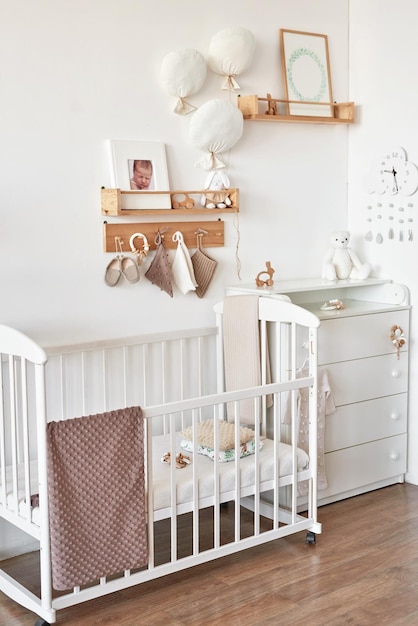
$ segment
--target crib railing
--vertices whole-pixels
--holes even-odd
[[[211,393],[216,390],[216,328],[205,328],[141,336],[127,339],[56,347],[48,349],[47,382],[48,420],[57,420],[111,410],[133,405],[148,406]],[[165,426],[156,420],[153,428],[161,431]]]
[[[310,508],[307,514],[301,515],[297,512],[295,498],[290,498],[290,507],[285,496],[285,489],[297,490],[298,480],[310,480],[310,496],[315,488],[315,478],[310,467],[298,470],[298,450],[296,444],[290,445],[291,471],[280,477],[280,423],[278,412],[284,395],[290,390],[313,385],[313,377],[308,377],[297,381],[274,383],[249,389],[182,400],[146,408],[144,413],[146,437],[146,458],[148,565],[140,570],[126,570],[118,576],[104,577],[91,585],[76,588],[54,599],[52,605],[57,610],[203,563],[303,530],[321,532],[314,511]],[[255,418],[263,403],[259,400],[266,395],[272,395],[276,409],[273,445],[273,473],[265,477],[262,472],[260,428],[255,429],[255,452],[251,459],[254,471],[254,482],[250,485],[242,483],[242,465],[250,460],[237,454],[229,464],[234,477],[230,490],[223,489],[220,464],[218,459],[219,445],[217,430],[219,423],[218,416],[228,402],[238,416],[241,402],[252,399],[254,403]],[[210,471],[213,479],[213,493],[201,495],[202,490],[200,466],[207,459],[198,453],[196,438],[193,438],[193,451],[190,455],[192,463],[188,468],[192,474],[192,491],[186,502],[179,502],[179,481],[182,471],[173,462],[166,468],[171,497],[169,506],[162,510],[155,510],[155,487],[153,469],[161,458],[153,458],[153,420],[162,419],[167,425],[167,450],[173,460],[178,452],[178,424],[192,424],[194,432],[204,413],[206,419],[213,419],[215,436],[215,449]],[[235,450],[239,449],[239,420],[235,424]],[[270,506],[262,499],[267,489],[270,494]]]

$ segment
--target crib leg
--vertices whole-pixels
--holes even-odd
[[[315,533],[311,531],[307,531],[306,539],[306,543],[309,544],[315,544],[316,542],[316,535]]]

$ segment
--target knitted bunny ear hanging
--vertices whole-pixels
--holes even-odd
[[[184,50],[174,51],[165,56],[162,63],[160,76],[163,87],[168,94],[177,98],[176,104],[174,110],[175,114],[184,115],[196,110],[197,108],[185,99],[199,91],[205,81],[207,73],[206,61],[201,53],[193,49],[182,49]]]
[[[164,247],[162,234],[158,231],[155,241],[157,247],[155,256],[145,275],[151,282],[172,297],[173,297],[173,292],[171,278],[171,268],[169,262],[167,253]]]
[[[214,35],[210,43],[208,61],[210,69],[214,72],[225,77],[222,89],[233,91],[240,88],[235,78],[250,66],[255,50],[255,39],[254,34],[242,27],[233,27],[221,31]]]
[[[194,113],[190,123],[189,130],[190,138],[193,144],[200,149],[206,152],[206,155],[196,163],[197,166],[207,170],[223,168],[225,164],[221,155],[233,147],[241,137],[243,132],[243,117],[241,112],[236,105],[219,99],[212,99],[204,104]]]

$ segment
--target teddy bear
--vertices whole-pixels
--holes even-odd
[[[223,171],[215,170],[209,174],[206,180],[204,192],[201,197],[201,206],[209,209],[218,208],[225,208],[231,206],[232,202],[225,190],[229,189],[230,183],[228,176]]]
[[[361,263],[355,252],[349,247],[350,235],[349,231],[342,230],[333,232],[330,238],[332,246],[325,257],[323,265],[322,278],[331,281],[350,278],[361,280],[365,279],[370,275],[371,267],[369,263]]]

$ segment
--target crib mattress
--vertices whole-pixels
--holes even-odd
[[[210,499],[214,497],[216,481],[214,475],[215,463],[209,458],[199,453],[195,459],[191,453],[186,453],[192,458],[192,463],[181,470],[175,468],[176,506],[187,510],[191,509],[193,498],[193,466],[197,472],[200,505],[209,505]],[[171,493],[171,465],[161,462],[161,458],[170,450],[170,435],[153,436],[153,510],[160,513],[156,517],[166,517],[172,504]],[[269,439],[263,439],[263,447],[259,452],[260,491],[272,488],[274,461],[273,448],[275,443]],[[218,463],[220,499],[224,501],[234,497],[235,489],[235,461]],[[239,459],[241,496],[248,495],[253,491],[255,472],[255,454]],[[279,476],[283,477],[292,473],[292,448],[289,444],[279,443]],[[11,468],[7,468],[6,476],[7,490],[7,507],[10,512],[15,510],[15,500],[12,494],[12,475]],[[30,465],[31,487],[31,495],[38,493],[37,464],[34,460]],[[297,468],[299,472],[307,468],[309,463],[309,457],[302,449],[297,450]],[[23,489],[18,492],[18,516],[28,519],[28,512],[25,502]],[[39,526],[39,507],[32,507],[29,520]],[[176,453],[183,451],[180,445],[181,438],[179,434],[176,440]],[[0,488],[0,505],[3,505],[3,492]],[[19,477],[23,477],[23,465],[19,469]]]
[[[192,458],[192,463],[181,469],[175,469],[176,491],[176,506],[190,504],[193,499],[193,465],[197,466],[199,497],[200,502],[213,498],[215,492],[214,461],[202,454],[197,454],[195,459],[192,454],[186,453]],[[161,457],[170,450],[169,435],[153,436],[153,507],[155,512],[171,507],[171,490],[170,485],[171,465],[161,462]],[[272,482],[274,478],[274,442],[269,439],[263,439],[263,446],[258,455],[260,490],[264,491],[272,488]],[[219,473],[219,487],[221,500],[230,499],[235,490],[235,478],[236,466],[234,461],[218,463]],[[254,487],[256,463],[256,455],[251,455],[239,460],[241,496],[248,495],[254,491]],[[293,469],[292,458],[292,446],[279,442],[279,476],[284,477],[290,475]],[[297,468],[298,472],[307,468],[309,463],[309,456],[301,449],[297,450]],[[176,452],[184,451],[180,446],[180,436],[176,443]]]

